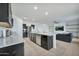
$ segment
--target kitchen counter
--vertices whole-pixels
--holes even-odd
[[[15,34],[11,34],[13,35],[8,36],[10,37],[0,38],[0,48],[8,47],[9,46],[19,44],[25,42],[22,40],[24,39],[19,36],[20,35]]]

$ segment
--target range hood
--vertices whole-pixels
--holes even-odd
[[[11,28],[13,25],[12,13],[11,8],[11,4],[9,3],[0,3],[0,27]]]

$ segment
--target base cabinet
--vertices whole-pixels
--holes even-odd
[[[53,49],[53,36],[42,35],[38,34],[31,34],[30,40],[36,44],[42,47],[47,50],[51,49],[52,47]]]
[[[49,50],[49,49],[53,48],[53,36],[46,36],[42,35],[41,38],[41,46],[46,49]]]
[[[41,47],[41,35],[36,35],[36,44],[40,45]]]
[[[36,43],[36,38],[35,34],[31,34],[30,39],[32,41],[35,43]]]
[[[15,45],[2,48],[0,48],[0,56],[24,56],[24,43],[19,43],[21,44],[17,44]]]
[[[70,33],[68,34],[58,34],[56,35],[56,39],[62,41],[67,42],[71,42],[72,40],[72,34]]]

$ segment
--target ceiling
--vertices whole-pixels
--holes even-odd
[[[12,11],[13,15],[14,15],[22,19],[23,19],[23,21],[35,22],[42,23],[48,23],[46,24],[53,23],[54,21],[61,22],[66,21],[79,19],[79,15],[78,17],[79,13],[79,4],[75,3],[77,4],[60,3],[36,3],[38,4],[34,3],[13,3],[11,4],[12,8]]]

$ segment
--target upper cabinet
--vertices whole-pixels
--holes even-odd
[[[4,22],[8,21],[9,13],[9,4],[7,3],[0,3],[0,22]]]
[[[11,9],[11,5],[8,3],[0,3],[0,24],[1,22],[0,26],[4,26],[5,24],[3,23],[7,23],[9,25],[6,27],[10,27],[14,24],[12,24],[13,22]]]

